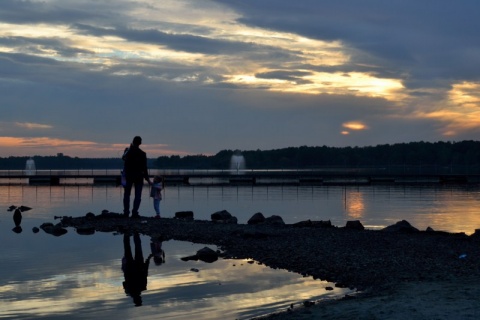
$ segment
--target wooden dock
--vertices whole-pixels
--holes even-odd
[[[223,170],[151,170],[150,176],[159,175],[163,176],[167,185],[230,185],[234,186],[245,185],[359,185],[382,184],[457,184],[480,183],[480,174],[432,172],[388,172],[384,170],[346,169],[341,168],[334,170],[330,169],[306,170],[245,170],[241,171]],[[52,186],[63,185],[81,185],[85,184],[102,185],[120,185],[120,169],[112,170],[39,170],[27,174],[21,170],[0,170],[0,185],[11,185],[15,184],[28,185],[48,185]]]

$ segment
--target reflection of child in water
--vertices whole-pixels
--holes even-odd
[[[156,214],[155,218],[160,218],[160,201],[162,200],[162,196],[161,192],[163,188],[163,181],[162,177],[158,176],[155,176],[151,187],[151,191],[150,195],[153,199],[153,204]]]
[[[164,263],[165,263],[165,254],[163,249],[162,248],[162,242],[160,238],[153,238],[152,236],[150,244],[151,250],[151,256],[153,256],[153,259],[156,266],[160,265]]]

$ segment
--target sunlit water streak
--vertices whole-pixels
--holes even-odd
[[[341,295],[345,293],[337,288],[333,291],[326,291],[325,287],[330,284],[281,270],[274,270],[246,261],[220,260],[212,264],[192,261],[184,262],[179,259],[194,253],[204,245],[175,241],[163,242],[163,248],[166,253],[166,263],[158,266],[150,262],[147,290],[142,293],[143,307],[136,308],[123,289],[124,276],[120,266],[123,253],[123,236],[101,233],[90,236],[81,236],[72,231],[59,238],[43,233],[33,234],[32,228],[44,222],[54,222],[53,216],[80,216],[88,212],[99,213],[104,209],[121,212],[122,188],[107,186],[1,186],[0,191],[0,204],[4,209],[0,217],[0,301],[0,317],[13,318],[113,318],[117,317],[143,319],[158,317],[174,319],[226,319],[245,318],[285,308],[293,302]],[[480,226],[479,186],[432,186],[428,187],[387,185],[383,186],[296,187],[292,186],[258,187],[254,186],[232,187],[167,187],[161,204],[163,217],[172,217],[176,211],[193,210],[197,219],[210,219],[210,213],[225,209],[237,217],[240,223],[246,223],[255,212],[262,212],[265,216],[280,215],[287,224],[305,220],[331,220],[334,225],[343,226],[347,220],[360,220],[367,228],[381,228],[404,218],[420,229],[430,226],[437,230],[471,233]],[[34,208],[23,213],[22,234],[16,234],[11,231],[13,227],[12,213],[6,211],[9,205],[25,205]],[[153,216],[153,206],[145,190],[140,214]],[[144,258],[150,253],[149,238],[144,236],[142,242]],[[192,272],[190,268],[198,268],[200,272]]]

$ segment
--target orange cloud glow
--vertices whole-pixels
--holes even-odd
[[[447,98],[439,105],[443,106],[439,108],[437,106],[433,111],[418,112],[414,115],[419,118],[426,118],[438,120],[444,124],[441,130],[442,135],[448,137],[454,136],[460,133],[480,127],[480,83],[468,82],[461,82],[463,83],[454,84],[451,89],[447,94]]]
[[[44,137],[0,137],[0,146],[1,152],[0,156],[32,156],[36,155],[47,156],[55,155],[59,152],[69,156],[78,157],[94,158],[109,157],[120,157],[128,143],[122,144],[116,144],[98,143],[90,141],[72,140],[60,139]],[[148,157],[153,158],[165,155],[185,155],[189,154],[188,152],[169,149],[167,144],[143,144],[142,149],[147,152]]]
[[[343,127],[352,130],[363,130],[368,129],[368,126],[360,122],[345,122],[347,123],[343,123]]]

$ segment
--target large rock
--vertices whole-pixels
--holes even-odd
[[[276,225],[283,225],[285,224],[283,220],[280,216],[276,215],[273,215],[265,219],[265,224]]]
[[[211,249],[207,247],[205,247],[197,251],[197,255],[199,260],[210,263],[215,261],[218,260],[218,253]]]
[[[218,253],[211,249],[207,247],[201,248],[203,249],[198,250],[196,254],[194,255],[181,258],[182,261],[188,261],[193,260],[197,261],[200,260],[209,263],[211,263],[218,260]]]
[[[347,221],[345,228],[348,229],[359,230],[363,230],[365,229],[362,223],[358,220],[354,220],[352,221]]]
[[[237,218],[231,215],[228,211],[224,210],[216,212],[212,214],[211,215],[211,219],[213,222],[222,223],[237,224],[238,220]]]
[[[88,219],[95,219],[95,217],[96,217],[94,213],[90,212],[89,212],[87,213],[86,213],[85,217]]]
[[[249,219],[247,223],[250,225],[260,224],[264,222],[265,222],[265,218],[263,214],[261,212],[257,212]]]
[[[382,231],[386,232],[403,233],[412,233],[419,232],[419,230],[411,225],[408,221],[404,220],[400,221],[399,221],[395,224],[382,229]]]
[[[193,211],[180,211],[175,213],[175,218],[177,219],[188,220],[192,220],[194,219],[194,215]]]

